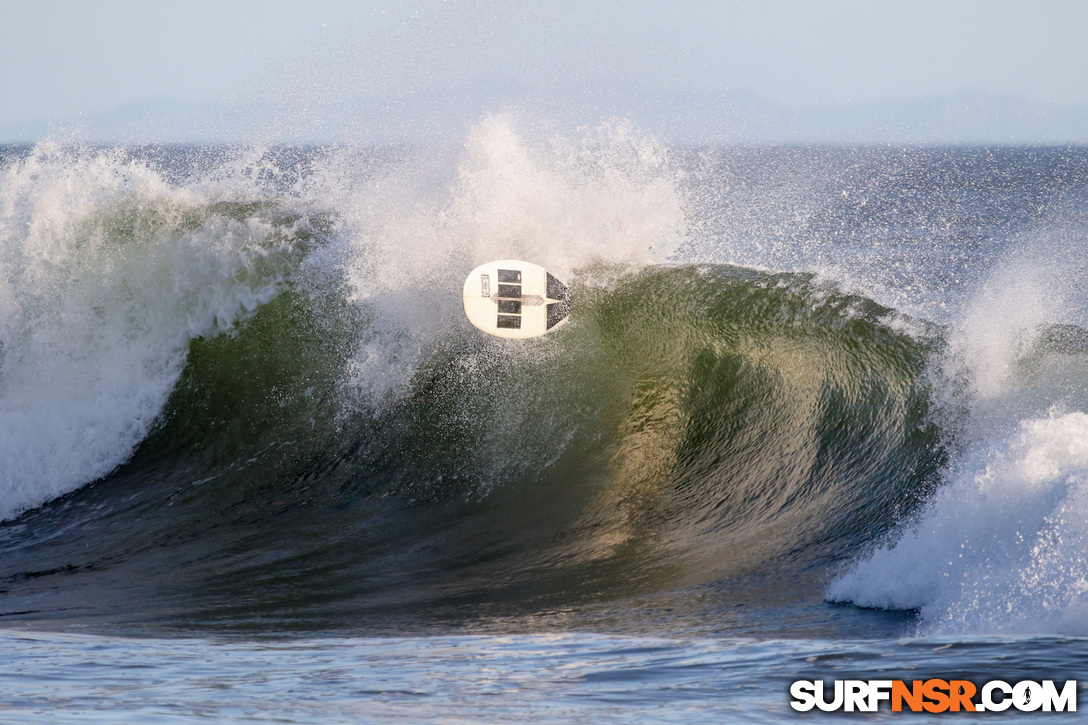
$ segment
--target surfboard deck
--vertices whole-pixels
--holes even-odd
[[[557,328],[567,321],[570,313],[570,293],[568,287],[540,265],[518,260],[501,260],[480,265],[469,273],[464,285],[463,300],[466,316],[475,327],[489,334],[504,338],[521,339],[543,335]]]

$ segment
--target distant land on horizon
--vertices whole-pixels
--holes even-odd
[[[41,119],[0,127],[0,144],[33,143],[44,138],[113,143],[388,143],[451,140],[487,114],[507,112],[523,118],[570,126],[595,125],[612,118],[624,118],[646,133],[674,143],[758,145],[779,144],[905,144],[1040,145],[1088,144],[1088,107],[1044,104],[1018,97],[970,91],[920,98],[805,106],[780,105],[752,92],[658,91],[607,88],[533,95],[500,83],[481,93],[477,87],[471,95],[461,89],[389,99],[361,96],[294,109],[286,103],[152,101],[56,120]]]

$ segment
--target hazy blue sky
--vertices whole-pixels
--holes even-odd
[[[553,94],[576,94],[583,88],[678,92],[755,92],[780,105],[837,105],[923,97],[967,90],[1015,95],[1036,103],[1088,106],[1088,2],[1081,0],[909,0],[902,2],[847,0],[660,0],[560,0],[532,3],[471,0],[372,2],[247,0],[127,1],[0,0],[0,127],[40,120],[64,121],[145,101],[287,103],[303,115],[311,105],[345,104],[351,97],[389,98],[449,91],[461,96],[500,97],[499,89],[524,89]]]

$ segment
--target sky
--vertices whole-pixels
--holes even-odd
[[[791,119],[794,130],[819,109],[838,109],[823,122],[842,124],[844,109],[908,108],[910,103],[958,93],[1017,99],[1017,114],[1038,112],[1053,126],[1056,109],[1064,109],[1066,122],[1088,107],[1088,2],[1077,0],[911,0],[900,2],[849,0],[557,0],[533,3],[480,0],[369,1],[164,0],[0,0],[0,137],[39,132],[43,127],[116,127],[152,103],[196,124],[202,112],[214,116],[196,134],[215,135],[224,108],[275,107],[283,126],[305,135],[305,125],[344,128],[354,116],[382,115],[402,125],[447,103],[470,115],[515,97],[546,98],[570,106],[587,97],[593,113],[607,113],[610,105],[629,115],[642,109],[660,125],[669,99],[758,99],[763,113]],[[178,133],[178,123],[162,118],[158,133]],[[154,135],[155,125],[131,126]]]

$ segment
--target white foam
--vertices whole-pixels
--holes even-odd
[[[260,259],[285,251],[270,240],[270,227],[256,220],[240,221],[202,212],[212,200],[190,189],[172,186],[146,165],[125,160],[119,152],[67,148],[44,141],[25,159],[6,167],[0,185],[0,519],[10,517],[107,474],[130,456],[159,414],[182,369],[191,338],[226,331],[277,293],[282,277],[254,271]]]
[[[964,633],[1088,633],[1088,414],[1075,412],[1026,421],[1006,448],[998,447],[970,462],[964,474],[941,490],[919,522],[888,548],[881,549],[834,582],[829,591],[830,599],[883,608],[919,609],[928,631]]]

